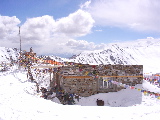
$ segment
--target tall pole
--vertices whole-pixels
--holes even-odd
[[[19,27],[19,31],[20,43],[20,56],[21,54],[21,40],[20,29],[20,25]]]
[[[19,27],[19,31],[20,43],[20,54],[19,67],[22,65],[20,63],[22,58],[21,51],[21,40],[20,29],[20,25]]]

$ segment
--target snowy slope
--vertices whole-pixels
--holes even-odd
[[[29,93],[34,93],[35,87],[35,83],[31,83],[31,82],[27,80],[26,73],[22,71],[19,71],[12,67],[12,71],[8,71],[5,75],[0,74],[0,120],[52,120],[50,119],[61,120],[67,119],[72,120],[98,120],[96,119],[105,120],[107,119],[112,120],[122,119],[125,120],[148,120],[153,119],[158,120],[160,116],[160,100],[153,98],[150,96],[146,96],[142,95],[142,104],[134,104],[137,99],[131,96],[136,95],[138,91],[133,90],[129,89],[126,89],[120,92],[116,92],[111,94],[112,93],[99,94],[85,98],[81,98],[79,104],[83,105],[88,104],[88,106],[70,105],[61,105],[45,99],[39,97],[39,95]],[[107,106],[95,106],[95,101],[97,97],[101,99],[105,99],[108,101]],[[116,106],[123,103],[124,104],[131,104],[134,106],[126,107],[109,107],[108,105]],[[151,86],[146,82],[143,87],[150,89]],[[122,100],[127,92],[129,96]],[[153,86],[151,90],[154,90]]]
[[[113,45],[109,47],[104,50],[100,51],[102,50],[93,51],[89,52],[84,52],[86,51],[83,52],[79,55],[73,59],[72,59],[73,61],[82,63],[87,64],[98,64],[96,65],[101,64],[131,64],[131,60],[133,60],[133,59],[132,55],[126,52],[125,49],[121,48],[120,47],[116,45]]]
[[[38,56],[41,58],[45,58],[43,59],[49,58],[58,62],[64,62],[69,61],[69,59],[60,57],[59,56],[55,56],[51,55],[52,56]]]
[[[117,43],[113,44],[108,44],[108,47],[104,50],[89,51],[85,51],[71,59],[69,60],[71,61],[79,63],[90,64],[96,64],[94,65],[103,64],[115,64],[134,65],[144,65],[144,72],[151,72],[156,73],[160,71],[160,64],[159,60],[160,56],[160,49],[159,51],[160,45],[160,39],[152,40],[144,39],[146,40],[139,40],[131,42]]]
[[[10,48],[0,47],[0,63],[3,62],[10,63],[12,59],[13,60],[17,60],[17,59],[19,55],[18,50],[16,48],[12,49],[14,48]]]

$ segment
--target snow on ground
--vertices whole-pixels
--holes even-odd
[[[78,105],[87,106],[97,106],[96,101],[98,99],[103,100],[105,104],[104,104],[105,106],[118,107],[123,107],[132,106],[136,104],[141,104],[142,100],[142,93],[137,90],[133,90],[129,88],[125,88],[127,89],[122,89],[121,91],[117,92],[101,93],[94,95],[84,98],[86,97],[81,98],[79,103],[77,103]],[[141,85],[138,85],[135,87],[140,88],[141,88]]]
[[[143,82],[143,87],[145,90],[149,90],[151,92],[160,93],[160,88],[156,87],[158,86],[154,84],[155,83],[151,84],[145,80]]]
[[[115,93],[102,93],[85,98],[81,98],[79,103],[77,105],[63,105],[54,102],[50,100],[46,100],[41,98],[37,94],[35,90],[35,83],[28,82],[25,72],[18,72],[16,69],[7,73],[0,73],[0,120],[53,120],[51,119],[60,120],[65,120],[63,119],[72,120],[81,120],[85,119],[92,120],[107,120],[105,119],[114,120],[120,119],[127,120],[151,120],[149,119],[160,120],[160,101],[152,96],[145,96],[140,92],[136,90],[129,89],[125,89]],[[105,106],[96,106],[95,100],[98,98],[105,100]],[[144,81],[143,87],[149,89],[155,90],[156,89],[149,84]],[[133,104],[142,99],[141,104]],[[125,106],[132,105],[128,107],[119,107],[120,104]],[[139,84],[135,87],[141,87]],[[111,106],[118,106],[116,107],[109,107]],[[89,106],[84,106],[87,104]],[[82,106],[78,105],[81,104]]]

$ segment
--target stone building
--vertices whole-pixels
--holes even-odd
[[[57,86],[62,88],[66,91],[64,92],[72,93],[76,93],[80,95],[81,96],[89,96],[97,93],[110,92],[114,92],[123,89],[123,87],[117,85],[110,82],[111,80],[116,82],[120,82],[120,83],[132,86],[134,86],[137,84],[142,84],[143,76],[143,65],[98,65],[78,64],[73,64],[75,65],[64,66],[57,69],[56,70],[52,83],[53,84],[57,83]]]

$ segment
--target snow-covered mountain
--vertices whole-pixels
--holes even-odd
[[[105,50],[87,51],[87,52],[85,51],[71,59],[70,60],[77,62],[83,63],[94,64],[142,64],[144,63],[144,59],[148,61],[149,61],[150,58],[159,58],[160,56],[160,49],[159,51],[160,44],[160,40],[158,41],[154,41],[155,43],[145,40],[136,40],[138,41],[131,42],[119,43],[115,43],[109,44],[107,48]],[[152,60],[153,62],[153,59]]]
[[[160,61],[159,63],[160,55],[160,39],[144,39],[139,40],[130,42],[108,44],[108,46],[107,48],[103,50],[89,51],[85,51],[71,58],[70,61],[78,63],[91,64],[97,65],[100,64],[115,64],[134,65],[144,65],[144,72],[159,72],[160,70]]]
[[[9,63],[13,60],[17,60],[19,56],[19,52],[18,49],[14,48],[12,48],[0,47],[0,63],[5,62],[5,63]]]
[[[101,64],[114,64],[133,65],[144,65],[144,72],[146,73],[150,72],[155,73],[160,72],[160,64],[159,60],[160,56],[160,39],[146,38],[148,39],[142,39],[134,41],[130,41],[119,43],[112,43],[108,44],[106,48],[102,50],[89,51],[85,51],[77,55],[75,55],[68,59],[67,58],[63,58],[56,56],[39,56],[46,59],[47,58],[49,58],[59,62],[64,62],[68,61],[69,62],[73,62],[87,64],[92,64],[96,65]],[[10,58],[11,55],[13,59],[16,59],[16,56],[18,55],[18,51],[17,53],[16,49],[0,47],[0,61],[8,61]]]
[[[60,57],[59,56],[55,56],[51,55],[52,56],[48,56],[42,55],[44,56],[40,55],[42,56],[38,56],[39,58],[48,59],[49,60],[50,59],[54,60],[58,62],[62,62],[69,61],[69,59]]]

